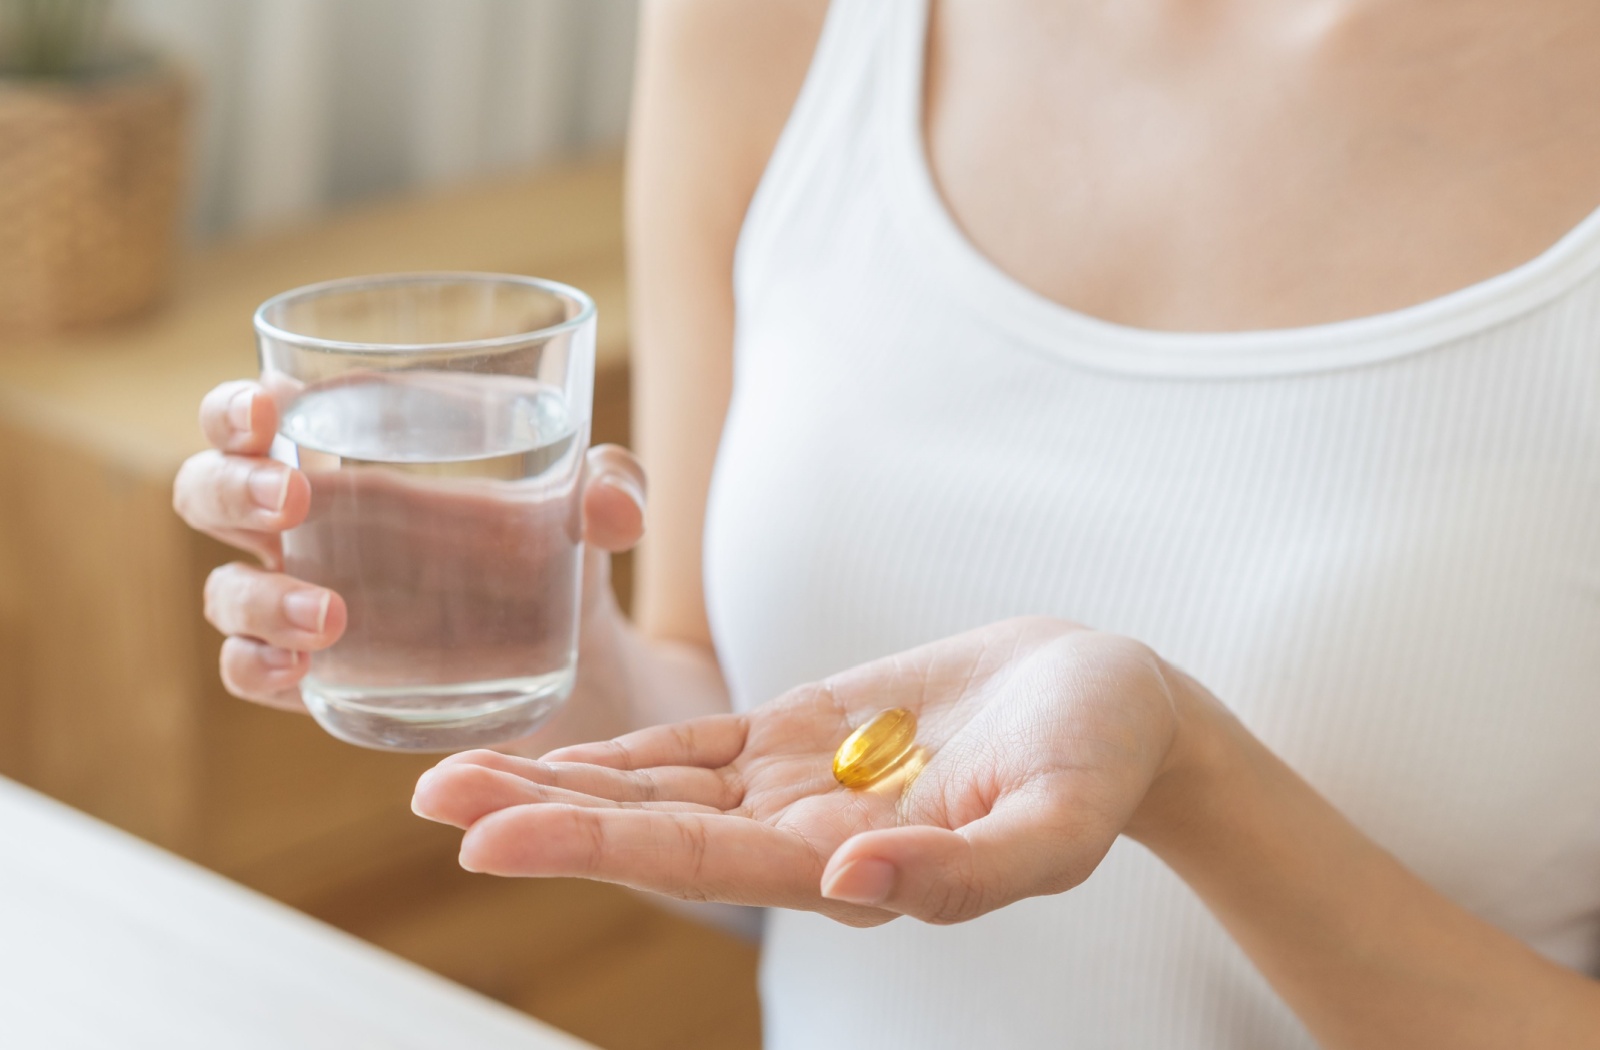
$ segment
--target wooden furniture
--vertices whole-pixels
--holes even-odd
[[[13,845],[0,859],[0,1043],[14,1047],[98,1048],[137,1046],[335,1050],[364,1046],[498,1050],[581,1050],[587,1044],[427,972],[9,781],[0,778],[0,836]]]
[[[411,784],[432,758],[361,751],[327,737],[311,721],[227,698],[216,676],[219,636],[200,619],[200,594],[208,570],[238,555],[188,530],[170,509],[171,482],[182,460],[203,446],[194,417],[202,393],[221,380],[255,374],[252,309],[275,291],[340,275],[426,269],[506,271],[553,277],[589,290],[600,308],[595,440],[627,439],[627,336],[621,244],[620,164],[609,159],[430,197],[389,202],[306,229],[206,251],[192,258],[171,302],[135,322],[56,339],[0,337],[0,772],[259,890],[552,1018],[582,1034],[605,1032],[608,1047],[755,1046],[754,949],[661,912],[611,887],[569,883],[506,883],[466,876],[453,864],[458,834],[414,818],[408,807]],[[670,994],[674,1006],[644,1033],[624,1028],[604,996],[573,1013],[573,1005],[609,980],[638,994]],[[633,970],[638,952],[669,960],[678,944],[689,945],[695,961]]]

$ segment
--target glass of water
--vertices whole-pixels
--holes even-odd
[[[255,314],[263,385],[276,402],[281,420],[272,455],[306,472],[312,488],[310,515],[283,538],[286,572],[340,593],[348,608],[348,627],[336,645],[314,654],[301,694],[316,720],[334,736],[365,747],[406,750],[455,750],[513,739],[532,731],[566,700],[574,681],[582,567],[581,485],[592,404],[595,308],[585,293],[558,283],[520,276],[443,273],[350,278],[293,290],[266,301]]]

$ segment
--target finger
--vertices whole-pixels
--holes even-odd
[[[425,772],[419,779],[413,794],[412,809],[419,816],[465,829],[490,814],[510,807],[532,804],[560,804],[602,808],[631,807],[685,812],[720,813],[716,808],[681,802],[618,801],[542,784],[487,766],[470,763],[440,765]]]
[[[478,765],[523,778],[534,783],[619,802],[660,802],[689,803],[722,811],[735,808],[742,803],[743,791],[719,770],[688,766],[668,766],[637,770],[618,770],[585,763],[547,762],[505,754],[490,750],[474,750],[451,755],[440,761],[439,766]]]
[[[628,550],[638,543],[643,534],[646,484],[643,469],[631,452],[616,445],[602,445],[591,449],[587,455],[587,478],[584,494],[584,537],[586,542],[600,549],[614,553]]]
[[[345,603],[336,593],[287,576],[237,562],[215,568],[206,581],[204,600],[204,617],[223,634],[248,636],[281,648],[300,651],[323,650],[339,639],[348,621]]]
[[[212,446],[225,452],[253,455],[265,455],[270,448],[278,423],[278,414],[275,404],[255,381],[237,380],[220,384],[203,398],[200,409],[200,423],[203,434]]]
[[[463,838],[460,861],[467,870],[509,876],[572,876],[610,882],[690,900],[711,900],[750,905],[815,908],[820,859],[799,835],[744,817],[638,808],[605,809],[571,805],[524,805],[493,812],[470,826]]]
[[[276,461],[260,458],[230,455],[213,450],[191,456],[180,468],[174,483],[173,505],[184,521],[194,528],[215,534],[228,530],[281,531],[302,523],[310,507],[311,486],[304,474]]]
[[[635,770],[658,766],[693,766],[715,768],[730,764],[743,750],[748,732],[748,720],[744,715],[724,714],[646,728],[610,740],[563,747],[541,757],[546,762],[587,763],[614,769]]]
[[[1002,799],[989,814],[956,830],[920,825],[865,832],[848,839],[829,860],[822,877],[822,894],[826,898],[884,908],[940,925],[966,921],[1026,897],[1063,892],[1088,878],[1115,836],[1104,837],[1045,813],[1032,799],[1013,794]]]
[[[306,713],[297,685],[309,669],[309,655],[268,645],[252,639],[231,636],[224,641],[220,656],[221,679],[230,693],[241,698],[273,707]]]

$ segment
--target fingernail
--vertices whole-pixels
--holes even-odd
[[[282,599],[282,607],[285,618],[293,625],[305,631],[320,634],[324,629],[332,592],[306,589],[291,592]]]
[[[292,670],[296,667],[298,660],[297,654],[290,650],[266,645],[259,650],[259,658],[264,666],[270,671],[277,672]]]
[[[863,905],[877,905],[886,901],[894,887],[897,875],[896,870],[892,864],[882,860],[868,858],[846,864],[822,885],[822,895],[828,898]]]
[[[251,429],[253,405],[256,391],[252,390],[244,390],[237,393],[230,399],[227,410],[227,420],[233,429],[247,432]]]
[[[645,507],[645,498],[642,490],[634,478],[624,474],[608,474],[603,480],[605,484],[622,492],[630,498],[643,513]]]
[[[247,481],[247,485],[251,498],[259,507],[274,512],[281,512],[285,503],[291,475],[288,470],[277,467],[260,467],[252,471]]]

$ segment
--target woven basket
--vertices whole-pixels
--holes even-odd
[[[0,79],[0,332],[45,331],[89,325],[134,313],[151,304],[164,289],[172,268],[178,214],[186,166],[185,133],[188,93],[182,76],[167,66],[151,64],[137,71],[82,82]]]

